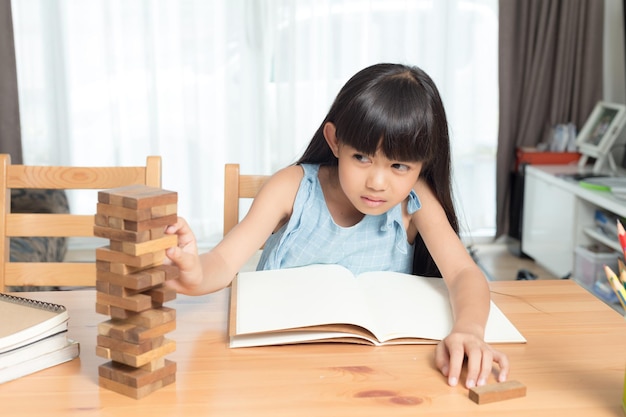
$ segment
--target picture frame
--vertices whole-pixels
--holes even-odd
[[[626,124],[626,105],[615,103],[600,101],[596,105],[582,128],[576,138],[576,144],[581,155],[579,162],[579,167],[584,168],[591,157],[595,159],[593,170],[594,173],[599,173],[607,160],[612,171],[616,171],[616,165],[611,150],[614,143]]]

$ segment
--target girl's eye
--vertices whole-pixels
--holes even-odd
[[[398,163],[394,163],[393,165],[392,163],[392,167],[397,170],[402,171],[407,171],[409,170],[409,166],[405,164]]]
[[[354,159],[360,162],[369,162],[369,158],[367,156],[360,154],[356,154],[352,157],[354,157]]]

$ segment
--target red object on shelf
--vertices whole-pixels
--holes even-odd
[[[534,148],[518,148],[516,152],[516,158],[515,171],[517,172],[520,165],[524,163],[538,165],[563,165],[576,162],[580,159],[581,154],[577,152],[553,152],[539,151]]]

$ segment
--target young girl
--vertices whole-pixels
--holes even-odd
[[[436,365],[452,386],[457,384],[465,358],[467,362],[466,387],[485,384],[495,362],[500,368],[498,380],[505,381],[509,368],[507,357],[483,342],[490,297],[487,282],[458,237],[458,225],[451,194],[450,149],[446,117],[438,91],[430,77],[418,68],[392,64],[379,64],[364,69],[351,78],[339,93],[304,154],[297,163],[274,174],[260,191],[244,219],[212,250],[199,256],[195,238],[187,223],[182,218],[166,232],[179,234],[179,246],[168,250],[167,255],[180,269],[180,279],[167,283],[183,294],[203,294],[213,292],[228,286],[245,262],[264,244],[264,249],[257,269],[278,269],[320,263],[339,263],[357,273],[369,270],[390,270],[430,276],[442,276],[448,287],[455,320],[451,333],[438,344],[435,353]]]

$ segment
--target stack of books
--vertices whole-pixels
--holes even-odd
[[[64,306],[6,294],[0,293],[0,383],[4,383],[73,359],[79,356],[79,343],[67,337],[69,315]]]

